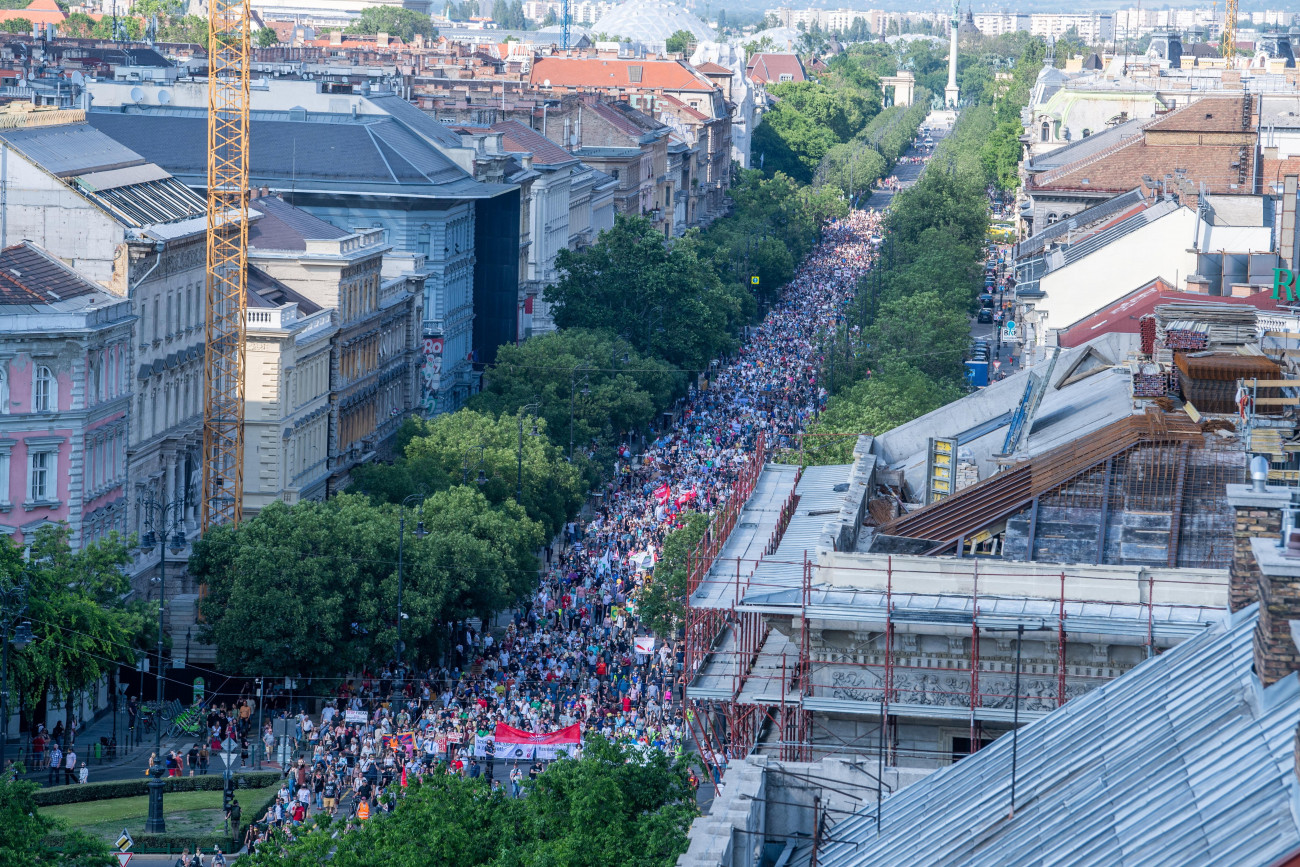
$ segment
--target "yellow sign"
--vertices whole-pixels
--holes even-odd
[[[751,276],[751,283],[754,285],[759,285],[760,279],[758,275]]]

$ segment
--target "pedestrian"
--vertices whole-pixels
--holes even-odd
[[[63,754],[57,740],[52,740],[48,758],[48,766],[47,785],[53,786],[57,783],[63,759]]]
[[[78,773],[78,782],[83,785],[88,782],[89,772],[87,764],[83,761],[80,766]]]
[[[64,780],[65,786],[76,783],[77,765],[77,755],[72,745],[69,745],[64,760]]]

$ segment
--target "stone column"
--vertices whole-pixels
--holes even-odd
[[[1270,485],[1265,492],[1255,492],[1249,484],[1227,485],[1227,500],[1234,510],[1233,544],[1234,550],[1230,573],[1229,608],[1235,612],[1259,600],[1260,570],[1250,541],[1255,538],[1279,540],[1283,508],[1290,503],[1290,488]]]

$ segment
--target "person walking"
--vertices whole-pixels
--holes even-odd
[[[73,747],[70,744],[64,758],[64,781],[66,785],[74,784],[77,780],[77,755]]]

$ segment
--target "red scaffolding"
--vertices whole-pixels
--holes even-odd
[[[994,560],[968,560],[970,585],[960,591],[954,582],[950,595],[971,595],[970,645],[961,664],[949,658],[947,668],[921,666],[899,645],[895,615],[900,577],[908,594],[933,592],[915,589],[919,580],[938,575],[940,562],[932,558],[887,556],[881,566],[836,564],[834,571],[865,573],[866,584],[884,590],[883,628],[876,637],[884,652],[864,650],[849,658],[812,650],[808,618],[814,592],[820,567],[805,554],[799,563],[771,558],[798,502],[793,492],[782,507],[777,529],[758,560],[715,560],[725,541],[722,534],[706,538],[692,557],[689,582],[693,595],[709,582],[725,582],[727,591],[713,596],[728,608],[702,607],[687,599],[684,686],[689,686],[706,668],[713,687],[686,698],[687,715],[700,752],[711,765],[747,755],[760,746],[785,760],[808,761],[823,753],[877,752],[873,737],[845,740],[826,728],[825,737],[836,742],[814,750],[814,719],[804,702],[817,696],[818,685],[836,678],[814,679],[814,672],[835,669],[870,673],[866,679],[840,681],[833,692],[860,700],[864,715],[880,714],[882,731],[890,726],[893,706],[919,702],[969,708],[970,750],[978,750],[982,734],[981,711],[1008,710],[1018,701],[1023,720],[1068,701],[1067,677],[1078,688],[1091,688],[1122,672],[1123,666],[1068,663],[1067,605],[1098,603],[1125,610],[1144,635],[1148,655],[1157,651],[1154,608],[1212,610],[1209,600],[1217,593],[1226,598],[1227,580],[1211,573],[1173,577],[1119,571],[1111,577],[1092,568],[1074,575],[1078,585],[1096,592],[1070,594],[1071,568],[1030,568]],[[1047,626],[1056,633],[1054,662],[1030,661],[1019,697],[996,683],[1006,680],[1006,659],[981,659],[979,622],[984,609],[1003,598],[1023,598],[1006,592],[1007,581],[1032,581],[1037,591],[1031,596],[1051,603]],[[799,567],[799,600],[791,620],[789,645],[780,643],[764,662],[764,646],[774,634],[772,623],[758,612],[737,610],[747,593],[767,590],[756,573],[762,564]],[[940,683],[919,697],[916,682],[936,675],[966,679],[959,689]],[[744,499],[737,495],[720,525],[733,528]],[[893,736],[885,749],[893,762],[897,752]],[[743,489],[747,497],[757,480],[750,474]],[[1105,582],[1119,582],[1113,593]],[[1042,592],[1054,582],[1056,593]],[[1179,585],[1189,588],[1180,600]],[[1000,678],[980,677],[998,671]],[[792,589],[788,582],[772,588]]]

